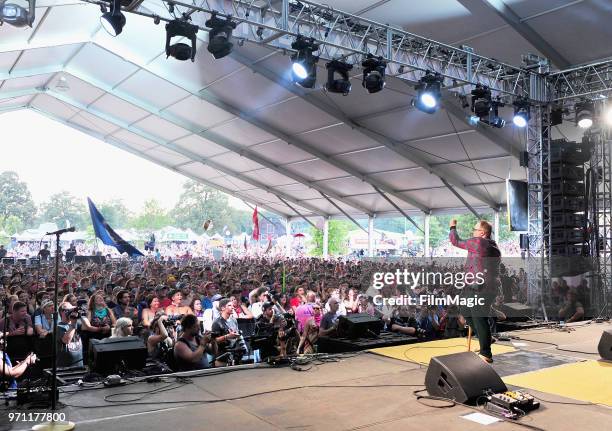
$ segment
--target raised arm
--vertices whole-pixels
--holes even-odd
[[[457,222],[454,218],[450,223],[450,228],[449,239],[453,246],[464,249],[467,249],[467,241],[461,239],[458,234],[456,228]]]

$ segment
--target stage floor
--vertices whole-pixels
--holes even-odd
[[[141,430],[173,429],[190,430],[325,430],[422,430],[439,429],[466,430],[482,429],[511,430],[521,429],[516,424],[499,422],[486,426],[461,418],[474,410],[462,406],[440,409],[419,403],[413,394],[413,390],[422,389],[426,368],[417,364],[368,353],[348,355],[338,362],[323,363],[301,372],[286,368],[260,368],[200,377],[191,377],[185,382],[138,383],[127,386],[62,394],[60,401],[67,405],[62,410],[68,419],[77,423],[77,429],[98,431],[102,429]],[[588,359],[599,359],[598,355],[564,352],[539,342],[557,343],[565,349],[595,352],[602,330],[612,328],[612,324],[590,324],[576,327],[574,331],[567,333],[542,328],[511,333],[531,341],[513,340],[516,352],[507,353],[507,361],[501,355],[496,358],[496,367],[502,375],[521,373],[516,368],[533,369],[535,363],[539,367],[555,367]],[[588,404],[553,394],[529,389],[531,393],[543,400],[541,408],[519,422],[546,430],[605,430],[612,424],[612,408],[601,405]],[[32,424],[13,424],[13,429],[28,429]],[[546,359],[534,361],[529,352],[539,353],[534,357]],[[427,404],[437,404],[433,401],[420,400]],[[570,377],[566,384],[573,385]]]

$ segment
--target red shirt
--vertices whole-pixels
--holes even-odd
[[[164,309],[170,305],[172,304],[172,300],[169,298],[165,298],[160,300],[160,308]]]
[[[291,307],[297,307],[301,305],[302,303],[302,298],[298,296],[297,296],[290,299],[290,303]]]

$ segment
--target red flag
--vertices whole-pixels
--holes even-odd
[[[258,212],[257,207],[255,207],[252,218],[253,220],[253,231],[252,238],[257,241],[259,241],[259,234],[260,236],[258,217]]]

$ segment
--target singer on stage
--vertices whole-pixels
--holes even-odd
[[[484,283],[479,285],[475,284],[466,286],[463,290],[462,295],[469,296],[477,295],[484,300],[484,305],[475,305],[471,307],[461,306],[460,311],[473,331],[478,337],[480,348],[480,357],[489,364],[493,362],[491,347],[492,342],[491,329],[489,324],[490,306],[494,301],[499,289],[499,269],[501,253],[495,241],[491,239],[492,227],[487,221],[481,220],[476,223],[473,232],[473,237],[465,240],[460,239],[456,230],[457,220],[452,220],[450,224],[450,232],[449,237],[452,244],[456,247],[466,249],[468,253],[465,269],[466,274],[470,273],[475,274],[480,273],[484,274]]]

